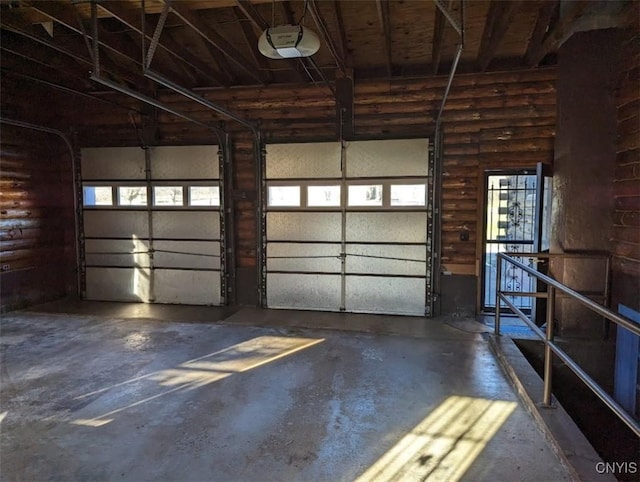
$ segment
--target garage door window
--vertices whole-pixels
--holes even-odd
[[[383,202],[382,188],[382,184],[373,184],[371,185],[350,185],[348,188],[348,206],[382,206]]]
[[[312,207],[339,207],[341,204],[340,189],[340,185],[330,185],[328,186],[308,186],[307,195],[307,206]]]
[[[153,190],[154,192],[154,205],[159,206],[183,206],[183,186],[154,186]]]
[[[392,184],[390,189],[391,197],[391,206],[426,206],[426,184]]]
[[[190,186],[189,191],[189,206],[220,206],[219,186]]]
[[[147,206],[147,188],[144,186],[119,186],[118,189],[118,204],[122,206]]]
[[[296,207],[300,206],[300,186],[270,186],[268,189],[268,205],[276,207]]]
[[[113,192],[111,186],[83,186],[83,201],[84,206],[113,206]]]

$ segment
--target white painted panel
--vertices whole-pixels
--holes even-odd
[[[218,146],[214,145],[201,145],[199,146],[170,146],[152,147],[150,152],[151,158],[151,169],[152,179],[156,180],[167,179],[219,179],[219,169]]]
[[[150,286],[150,270],[145,268],[87,268],[86,273],[86,287],[87,299],[91,300],[147,302],[149,300]]]
[[[111,240],[89,239],[85,241],[85,257],[87,265],[134,267],[149,267],[148,241],[139,239],[127,240]]]
[[[341,144],[337,142],[322,143],[278,144],[267,144],[266,149],[266,179],[303,178],[341,178]]]
[[[220,215],[219,211],[156,211],[152,213],[154,238],[187,239],[220,239]]]
[[[154,241],[154,266],[157,268],[187,268],[220,269],[220,243],[213,241]]]
[[[427,217],[425,212],[347,212],[346,238],[347,242],[375,242],[422,243],[426,242],[426,229]]]
[[[123,210],[114,211],[90,210],[84,210],[84,232],[87,237],[107,238],[111,237],[136,239],[137,238],[148,238],[148,212]]]
[[[372,277],[362,276],[346,276],[346,292],[345,307],[347,311],[424,316],[425,302],[425,278]]]
[[[324,244],[306,243],[302,244],[286,243],[269,243],[267,247],[267,271],[287,271],[328,272],[339,273],[341,270],[341,261],[339,257],[341,250],[341,244]]]
[[[347,177],[375,177],[398,176],[428,176],[428,139],[408,139],[406,140],[377,140],[348,142],[346,149],[346,155]]]
[[[220,273],[216,271],[201,271],[183,270],[157,269],[154,273],[154,286],[155,302],[161,303],[180,304],[207,305],[220,305]]]
[[[273,240],[284,241],[341,241],[341,213],[292,212],[269,212],[267,215],[267,239],[271,241]]]
[[[341,289],[340,275],[292,274],[268,273],[267,278],[267,303],[269,308],[287,308],[310,309],[338,311],[340,307]]]
[[[134,180],[145,179],[145,159],[144,150],[138,147],[110,147],[106,148],[86,148],[81,150],[81,167],[83,180]]]

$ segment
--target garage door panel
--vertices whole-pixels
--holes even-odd
[[[345,307],[347,311],[360,312],[414,315],[420,316],[424,314],[425,292],[425,278],[419,278],[379,277],[363,276],[346,276],[346,292]]]
[[[310,243],[299,244],[291,243],[269,243],[267,250],[267,271],[328,272],[339,273],[341,269],[341,262],[339,258],[341,250],[341,245],[337,244],[333,245]]]
[[[340,309],[341,293],[341,286],[340,275],[308,274],[295,274],[267,273],[267,303],[270,308],[293,308],[327,310],[336,311]]]
[[[219,179],[219,171],[218,146],[213,145],[211,146],[164,146],[151,148],[151,172],[153,180],[173,179],[171,180],[190,179]]]
[[[150,291],[150,270],[147,268],[86,268],[86,296],[88,300],[117,301],[148,302]]]
[[[270,241],[334,241],[339,242],[341,239],[341,213],[291,212],[269,212],[267,215],[267,239]]]
[[[220,269],[220,243],[208,241],[199,242],[195,241],[154,241],[154,265],[158,268],[183,268]]]
[[[154,288],[155,302],[173,304],[215,305],[220,304],[220,273],[216,271],[206,271],[163,269],[156,269],[154,273]]]
[[[154,211],[152,215],[153,219],[153,223],[154,237],[159,238],[184,239],[201,239],[218,240],[220,237],[220,215],[218,211],[202,211],[198,212],[190,211]]]
[[[84,210],[84,231],[86,237],[105,238],[118,238],[133,239],[140,238],[147,239],[149,236],[148,223],[148,213],[141,211],[129,211],[125,210],[113,211],[91,210]]]
[[[414,275],[425,276],[426,272],[426,251],[424,246],[404,245],[359,245],[347,244],[346,249],[346,273],[379,274]]]
[[[409,243],[426,243],[426,225],[427,221],[425,212],[389,212],[347,212],[346,227],[346,241],[351,242],[386,242]]]
[[[88,148],[82,149],[81,156],[81,164],[83,180],[145,180],[145,155],[143,149],[136,147],[124,147],[122,148]]]
[[[136,239],[132,240],[109,240],[89,239],[85,241],[85,261],[88,266],[109,266],[132,267],[149,267],[148,241]]]
[[[407,140],[381,140],[348,142],[346,150],[347,177],[390,177],[413,176],[428,176],[428,141],[424,139],[409,139]]]
[[[266,145],[266,179],[307,178],[339,178],[341,174],[341,145],[338,141],[334,143],[274,144]]]

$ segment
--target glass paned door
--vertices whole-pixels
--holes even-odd
[[[497,252],[519,253],[529,253],[537,251],[536,237],[538,232],[537,224],[538,198],[538,180],[534,171],[505,171],[498,173],[489,172],[486,176],[486,200],[483,260],[482,311],[496,311],[496,282]],[[527,273],[512,265],[506,265],[503,274],[504,289],[509,291],[528,292],[536,291],[535,280]],[[511,300],[514,305],[526,312],[531,312],[533,308],[533,297],[513,296]],[[515,258],[529,266],[534,267],[534,260],[525,256]]]

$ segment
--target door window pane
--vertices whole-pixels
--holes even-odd
[[[268,191],[268,206],[275,206],[292,207],[300,205],[300,186],[269,186]]]
[[[119,205],[126,206],[147,206],[147,188],[144,186],[119,186],[118,189],[118,201]]]
[[[109,206],[113,205],[113,195],[111,186],[83,186],[83,198],[85,206]]]
[[[391,185],[391,191],[390,189],[391,197],[390,202],[391,206],[425,206],[426,185],[422,184],[402,184],[398,185]]]
[[[350,185],[348,188],[348,206],[382,206],[382,187],[381,183],[376,185]]]
[[[340,197],[340,186],[335,185],[331,186],[308,186],[307,197],[307,205],[310,207],[335,206],[340,206],[341,202]]]
[[[219,186],[189,186],[189,205],[194,206],[220,206]]]
[[[183,206],[183,190],[182,186],[154,186],[154,205],[179,206]]]

